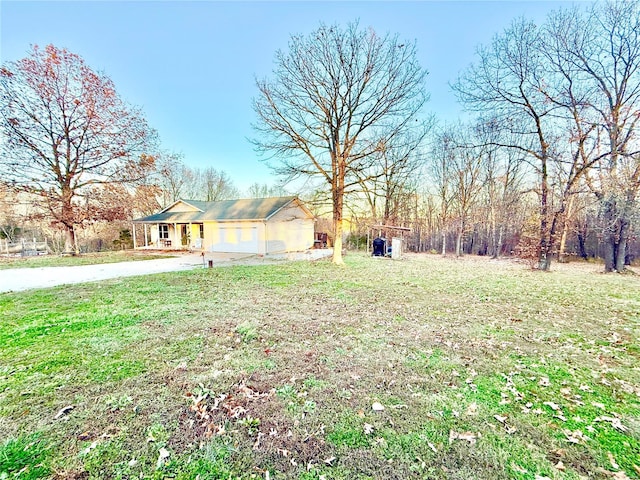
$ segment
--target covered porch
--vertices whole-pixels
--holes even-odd
[[[151,249],[174,250],[203,250],[204,224],[192,222],[186,223],[181,223],[175,222],[171,223],[161,222],[154,223],[134,222],[133,227],[133,239],[134,249]],[[139,231],[142,226],[142,232]]]

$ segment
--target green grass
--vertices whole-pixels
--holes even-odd
[[[520,264],[473,258],[455,260],[432,256],[410,256],[403,261],[375,260],[365,256],[349,255],[346,268],[318,262],[205,269],[0,295],[0,439],[0,478],[261,478],[324,479],[521,479],[640,478],[640,349],[640,278],[630,275],[603,275],[587,264],[557,265],[552,273],[532,272]],[[384,410],[373,410],[373,403],[383,404]]]
[[[74,266],[99,264],[168,258],[167,255],[154,254],[141,251],[109,251],[98,253],[88,253],[74,256],[47,255],[27,257],[0,257],[0,270],[19,268],[54,267],[63,266]]]

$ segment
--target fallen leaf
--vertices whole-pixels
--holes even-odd
[[[468,441],[470,445],[476,444],[476,440],[482,435],[480,433],[466,432],[456,432],[450,429],[449,440],[450,445],[456,439]]]
[[[166,449],[163,447],[159,449],[159,454],[156,466],[156,469],[160,469],[164,464],[166,459],[170,456],[170,452]]]
[[[593,422],[597,422],[602,421],[608,422],[615,428],[623,432],[627,432],[628,428],[622,424],[619,418],[606,416],[602,416],[600,417],[596,417]]]
[[[548,377],[543,377],[539,379],[538,385],[545,387],[550,386],[550,381]]]
[[[507,425],[505,425],[505,432],[508,434],[514,434],[516,431],[517,433],[517,428],[513,426]]]
[[[612,467],[617,470],[620,468],[611,452],[608,452],[608,458]]]
[[[551,402],[548,401],[543,403],[543,404],[549,406],[552,410],[557,411],[561,408],[556,404],[553,402]]]
[[[364,433],[367,435],[371,434],[374,430],[374,429],[373,425],[366,423],[365,423],[363,427]]]
[[[431,442],[427,441],[427,444],[431,450],[435,453],[437,453],[437,449],[436,448]]]
[[[580,430],[571,431],[569,430],[564,430],[563,432],[565,435],[567,440],[571,443],[580,444],[586,442],[590,438],[583,434],[584,433]]]
[[[85,455],[89,453],[89,452],[97,447],[98,443],[99,442],[94,441],[88,446],[79,452],[81,456],[82,455]]]
[[[56,419],[57,419],[69,412],[71,410],[75,408],[75,406],[73,405],[68,405],[59,410],[55,416],[53,417]]]
[[[477,414],[478,406],[476,402],[472,402],[467,408],[465,414],[469,416],[475,415]]]
[[[556,469],[562,471],[566,470],[566,468],[563,462],[560,460],[555,466]]]
[[[377,411],[384,411],[385,409],[385,408],[382,404],[378,402],[374,402],[372,405],[372,410]]]
[[[503,423],[506,421],[507,417],[505,416],[501,416],[496,414],[496,415],[493,416],[498,422]]]

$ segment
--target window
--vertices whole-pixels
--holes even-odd
[[[169,226],[166,224],[159,224],[159,238],[162,239],[168,239],[169,237]]]
[[[204,237],[204,226],[203,224],[199,224],[199,238],[203,239]]]

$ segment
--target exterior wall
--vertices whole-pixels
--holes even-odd
[[[204,239],[200,239],[200,224],[191,224],[189,234],[190,242],[190,247],[194,249],[203,249]]]
[[[266,234],[268,239],[266,248],[268,254],[303,251],[313,247],[314,241],[314,221],[311,219],[295,219],[295,220],[275,222],[268,222],[266,226],[267,233]]]
[[[260,222],[204,222],[204,237],[203,248],[207,251],[230,252],[261,254],[265,254],[264,243],[264,223]]]
[[[314,220],[298,207],[294,206],[278,213],[267,222],[252,221],[248,222],[204,222],[204,234],[203,249],[207,251],[252,253],[261,255],[300,251],[306,250],[314,246]]]
[[[186,212],[199,211],[198,209],[183,202],[178,202],[170,208],[165,211],[168,212]]]
[[[307,213],[295,204],[294,204],[280,211],[269,220],[266,225],[266,234],[268,239],[266,248],[267,252],[272,254],[288,252],[303,251],[313,247],[314,243],[314,219],[308,217]]]

